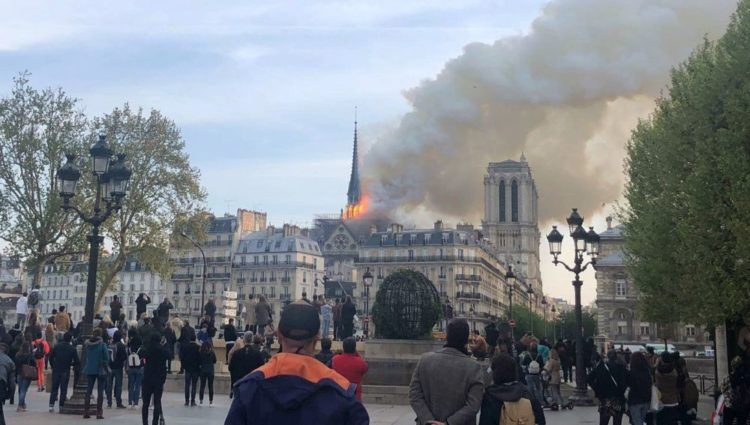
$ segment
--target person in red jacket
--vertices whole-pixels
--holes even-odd
[[[361,401],[362,397],[362,381],[364,376],[368,370],[368,365],[356,351],[356,340],[352,337],[347,337],[342,342],[344,353],[334,356],[331,362],[331,368],[343,376],[352,383],[356,385],[355,395],[357,400]]]

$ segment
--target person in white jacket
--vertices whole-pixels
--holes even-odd
[[[22,332],[25,327],[26,322],[26,318],[28,314],[28,292],[23,292],[22,296],[18,299],[16,304],[17,324]]]

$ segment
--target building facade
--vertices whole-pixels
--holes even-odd
[[[444,228],[442,222],[437,221],[432,229],[404,230],[402,226],[394,224],[389,231],[375,232],[360,246],[357,266],[360,277],[368,268],[374,277],[373,286],[370,290],[371,302],[385,278],[397,269],[410,269],[423,273],[435,286],[443,303],[448,302],[453,306],[454,316],[466,318],[474,329],[480,329],[492,319],[507,316],[509,288],[505,279],[506,267],[495,255],[493,247],[468,225],[462,225],[460,230]],[[515,285],[514,303],[527,301],[525,281]],[[358,282],[354,291],[360,311],[363,305],[363,284]]]
[[[39,306],[40,314],[44,317],[51,315],[52,311],[64,305],[76,323],[84,316],[87,280],[88,262],[80,257],[76,256],[45,265],[42,275],[40,287],[41,300]],[[156,309],[156,304],[166,296],[166,289],[165,280],[157,273],[151,271],[135,259],[128,259],[122,271],[118,273],[110,289],[103,299],[98,313],[104,317],[110,315],[109,305],[112,300],[113,295],[118,295],[123,306],[122,312],[126,315],[126,320],[136,320],[135,300],[140,292],[150,296],[154,304],[149,307]],[[33,278],[33,274],[29,274],[29,283]],[[102,262],[109,261],[105,257]]]
[[[541,302],[543,294],[543,287],[540,272],[540,258],[539,251],[540,235],[537,210],[538,196],[537,189],[527,160],[522,154],[520,161],[508,160],[489,164],[484,178],[485,198],[484,218],[482,225],[484,235],[492,242],[495,256],[513,267],[515,274],[522,277],[533,290],[532,299],[533,307],[538,314],[542,312]]]
[[[172,312],[184,317],[196,320],[202,311],[201,299],[205,303],[213,297],[219,311],[222,306],[222,293],[232,288],[232,259],[243,236],[266,228],[267,214],[262,212],[239,209],[236,215],[210,216],[204,240],[197,241],[205,253],[206,261],[206,293],[202,295],[204,261],[200,251],[197,247],[185,244],[185,240],[173,242],[170,248],[170,256],[173,266],[173,270],[167,292],[175,308]]]
[[[281,309],[288,303],[302,298],[305,293],[310,300],[313,295],[323,294],[324,260],[318,243],[302,234],[297,226],[285,225],[279,230],[270,225],[266,230],[248,234],[240,240],[232,261],[232,290],[236,290],[239,301],[247,300],[250,293],[257,297],[263,295],[272,307],[274,322],[278,321]]]
[[[649,322],[641,317],[638,308],[639,291],[627,272],[624,257],[624,237],[622,225],[612,226],[612,217],[607,217],[607,230],[600,234],[601,240],[600,255],[595,266],[595,275],[597,284],[596,307],[599,332],[609,340],[618,343],[649,343],[662,341],[659,327],[654,323]],[[708,343],[708,337],[703,328],[692,324],[679,324],[670,330],[672,343],[684,345],[697,345]]]

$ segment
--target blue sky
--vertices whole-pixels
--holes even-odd
[[[466,43],[491,42],[504,36],[525,33],[543,1],[383,1],[267,2],[187,2],[183,1],[87,2],[3,1],[0,19],[0,94],[9,91],[12,77],[24,69],[31,72],[34,86],[60,86],[80,100],[88,115],[100,114],[126,102],[134,106],[159,109],[180,125],[193,163],[201,170],[210,208],[219,213],[241,207],[266,210],[272,222],[309,223],[314,213],[334,212],[343,206],[349,174],[353,111],[357,104],[363,144],[381,129],[395,124],[408,107],[401,92],[435,76],[449,59],[459,55]]]

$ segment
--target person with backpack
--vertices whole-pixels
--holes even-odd
[[[143,404],[141,412],[142,416],[142,425],[148,425],[148,413],[152,398],[153,398],[154,409],[152,425],[156,425],[163,424],[163,412],[161,400],[166,379],[166,365],[168,357],[168,353],[165,346],[166,340],[157,334],[151,334],[148,341],[144,345],[139,352],[144,364],[143,395]]]
[[[621,425],[623,415],[625,411],[625,392],[627,388],[626,369],[618,360],[616,351],[610,350],[607,354],[607,360],[598,362],[587,376],[587,383],[594,391],[595,395],[600,403],[599,409],[600,425],[607,425],[611,417],[614,425]]]
[[[97,419],[103,419],[103,404],[107,377],[109,376],[109,352],[107,347],[102,338],[102,332],[101,328],[95,328],[91,337],[85,342],[84,347],[86,360],[83,372],[87,379],[86,396],[84,402],[84,419],[90,418],[90,403],[94,385],[98,383],[97,390],[97,398],[96,415]]]
[[[35,285],[31,291],[28,296],[28,306],[29,310],[35,310],[39,304],[41,300],[40,285]]]
[[[111,345],[109,347],[109,366],[111,371],[108,377],[108,383],[106,391],[107,397],[107,404],[108,408],[112,407],[113,390],[116,403],[116,407],[123,410],[125,407],[122,402],[122,389],[124,368],[127,360],[127,349],[122,340],[122,333],[118,330],[114,332]]]
[[[38,392],[42,392],[45,391],[44,386],[44,377],[45,359],[49,354],[51,350],[49,345],[45,339],[41,337],[33,341],[33,355],[35,360],[37,371],[37,376]]]
[[[572,409],[572,403],[566,403],[563,398],[561,392],[561,363],[558,352],[555,348],[550,351],[550,356],[548,362],[544,365],[544,370],[549,377],[548,386],[549,384],[549,389],[552,399],[552,405],[551,410],[555,411],[560,408],[564,409],[568,408]]]
[[[72,338],[72,334],[68,332],[63,337],[61,341],[53,348],[49,357],[49,363],[52,369],[52,386],[49,401],[49,411],[53,412],[59,394],[59,407],[62,409],[67,399],[67,389],[71,371],[71,367],[78,368],[79,362],[77,351],[71,344]]]
[[[519,377],[517,373],[517,362],[509,355],[505,353],[498,353],[492,362],[492,385],[486,388],[482,401],[479,425],[531,425],[535,424],[545,425],[546,421],[542,407],[523,383],[519,382]]]
[[[129,337],[127,350],[128,396],[128,401],[130,408],[137,408],[141,390],[141,385],[143,377],[143,366],[142,361],[138,353],[142,345],[140,337],[135,327],[129,329]]]
[[[530,342],[528,351],[523,354],[521,364],[525,374],[525,381],[533,397],[543,406],[547,404],[543,393],[542,380],[542,370],[544,367],[544,360],[542,354],[538,352],[538,346],[536,342]]]
[[[697,408],[699,397],[698,389],[694,381],[690,378],[685,359],[678,352],[674,352],[673,357],[678,377],[677,383],[680,397],[678,406],[679,412],[679,421],[681,425],[691,425],[692,421],[696,419],[697,415]]]
[[[200,348],[200,369],[199,376],[200,380],[199,401],[201,405],[203,405],[204,397],[204,391],[207,383],[208,384],[209,406],[213,408],[214,382],[214,371],[217,360],[215,353],[211,344],[205,341]]]

